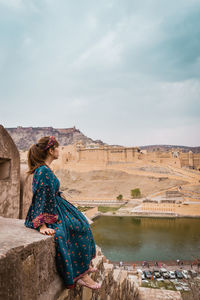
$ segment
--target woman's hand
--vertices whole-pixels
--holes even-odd
[[[43,224],[40,228],[40,233],[46,235],[47,234],[48,235],[52,235],[53,237],[56,231],[53,229],[47,227],[46,224]]]

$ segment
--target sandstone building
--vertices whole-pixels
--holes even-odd
[[[85,146],[80,142],[77,142],[71,145],[61,147],[61,153],[60,160],[58,164],[56,162],[56,168],[66,166],[71,163],[79,163],[81,164],[88,163],[105,165],[121,163],[128,164],[133,163],[139,161],[149,162],[161,164],[166,164],[173,165],[177,167],[185,167],[200,170],[200,153],[192,153],[191,151],[184,153],[177,149],[173,149],[167,152],[161,151],[147,152],[137,147],[132,147],[112,146],[92,144]]]

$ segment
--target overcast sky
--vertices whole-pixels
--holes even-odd
[[[0,123],[5,127],[51,126],[55,128],[66,128],[75,126],[92,139],[100,139],[106,143],[128,146],[137,146],[153,144],[170,144],[192,146],[199,146],[200,128],[200,0],[101,0],[0,0]]]

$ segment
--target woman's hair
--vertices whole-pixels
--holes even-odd
[[[42,165],[46,165],[45,161],[48,155],[49,149],[54,149],[59,146],[59,144],[57,140],[51,140],[51,136],[47,136],[40,138],[36,144],[34,144],[29,148],[27,156],[28,160],[28,165],[29,169],[26,173],[30,174],[34,173],[35,169]]]

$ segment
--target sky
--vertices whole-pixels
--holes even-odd
[[[157,144],[200,146],[200,16],[200,0],[100,0],[0,0],[0,123],[6,128],[21,126],[67,128],[74,126],[84,134],[93,139],[99,139],[106,143],[128,146],[137,146]]]

